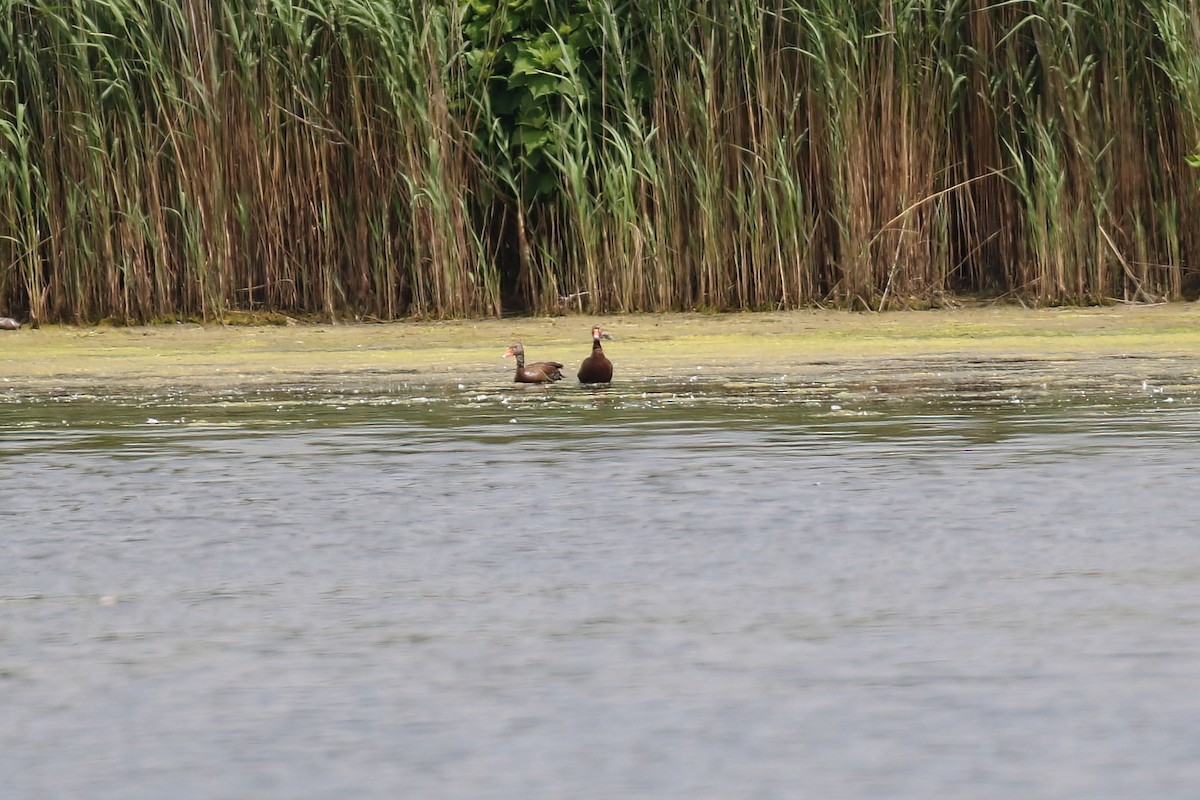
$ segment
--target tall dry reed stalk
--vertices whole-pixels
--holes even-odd
[[[1194,3],[943,0],[660,0],[437,1],[431,0],[172,0],[74,0],[53,4],[0,0],[0,310],[41,320],[220,318],[234,308],[368,318],[494,315],[510,308],[532,312],[790,308],[821,303],[873,309],[927,304],[961,292],[1047,304],[1176,299],[1198,264],[1200,192],[1187,160],[1200,147],[1200,13]]]

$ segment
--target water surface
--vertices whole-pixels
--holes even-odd
[[[1059,393],[987,382],[898,392],[765,381],[694,380],[626,385],[609,390],[397,386],[393,392],[336,392],[328,388],[214,394],[10,393],[0,405],[0,498],[6,522],[0,566],[0,771],[8,798],[667,798],[1192,797],[1200,774],[1200,556],[1193,513],[1200,449],[1200,404],[1190,392],[1150,385]]]

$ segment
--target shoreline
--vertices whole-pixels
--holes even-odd
[[[1155,374],[1175,375],[1187,385],[1200,373],[1200,303],[1054,308],[985,307],[876,313],[814,310],[717,314],[693,313],[541,317],[470,320],[239,327],[190,323],[120,328],[53,326],[0,333],[0,386],[27,396],[50,391],[110,389],[126,393],[158,389],[207,390],[319,388],[390,392],[400,386],[509,385],[513,363],[500,357],[511,341],[523,341],[530,360],[557,360],[566,363],[564,384],[574,385],[577,365],[590,351],[590,326],[599,323],[616,338],[604,346],[617,367],[617,381],[676,381],[700,373],[738,379],[758,377],[797,382],[894,381],[933,371],[950,379],[972,362],[1028,362],[1054,366],[1068,378],[1073,367],[1095,379],[1129,371],[1132,360],[1145,360]],[[1021,382],[1021,371],[1009,369],[1012,381]],[[1030,380],[1045,369],[1029,367]]]

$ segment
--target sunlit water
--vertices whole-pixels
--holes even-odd
[[[419,390],[365,396],[294,393],[203,398],[10,397],[0,405],[0,710],[0,777],[5,798],[990,798],[1193,798],[1200,781],[1200,543],[1197,522],[1200,403],[1148,394],[1118,401],[997,395],[831,398],[783,386],[681,387]]]

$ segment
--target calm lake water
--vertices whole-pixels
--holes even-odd
[[[1200,781],[1200,401],[1142,387],[1108,397],[1049,396],[983,387],[940,394],[827,396],[813,387],[703,382],[588,390],[397,386],[395,391],[351,395],[299,390],[215,397],[0,394],[0,709],[0,774],[6,798],[290,798],[1086,798],[1193,798]]]

